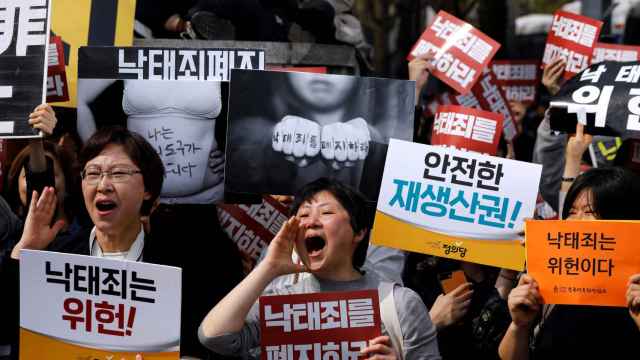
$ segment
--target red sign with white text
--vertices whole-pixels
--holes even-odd
[[[461,106],[451,105],[440,106],[434,120],[431,145],[440,145],[448,147],[453,147],[460,150],[471,151],[492,155],[496,155],[499,141],[502,129],[503,116],[500,114]]]
[[[426,29],[412,49],[407,58],[410,61],[419,56],[430,53],[434,56],[432,63],[435,67],[432,73],[441,80],[461,94],[469,92],[482,73],[482,69],[487,66],[501,45],[469,24],[441,10],[431,25]]]
[[[568,79],[588,67],[591,63],[591,58],[603,24],[601,21],[575,14],[559,10],[554,14],[554,18],[548,34],[542,64],[544,67],[558,57],[562,57],[566,62],[564,77]]]
[[[638,61],[640,60],[640,46],[633,46],[613,44],[603,43],[597,43],[594,49],[591,63],[594,64],[604,61],[615,61],[619,62]]]
[[[535,100],[537,87],[539,82],[540,73],[539,69],[540,65],[539,61],[535,60],[497,60],[492,62],[492,68],[497,80],[503,91],[507,101],[517,101],[527,104],[531,104]]]
[[[69,100],[68,85],[66,75],[65,61],[62,41],[60,36],[52,36],[50,39],[48,55],[47,93],[47,102],[63,102]]]
[[[381,324],[378,293],[376,289],[348,292],[331,292],[289,295],[267,296],[260,297],[261,340],[261,360],[274,359],[290,360],[307,359],[363,359],[359,352],[368,345],[369,341],[381,335]]]

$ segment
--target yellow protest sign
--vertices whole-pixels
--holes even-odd
[[[132,46],[134,20],[136,4],[136,0],[54,0],[52,4],[52,22],[51,29],[54,34],[62,37],[65,50],[66,72],[68,80],[70,101],[52,104],[57,106],[76,107],[78,54],[78,48],[82,46]]]
[[[541,294],[545,302],[551,304],[573,304],[611,306],[626,306],[625,292],[628,279],[632,275],[640,272],[640,244],[637,240],[637,235],[640,231],[640,221],[579,221],[543,220],[543,221],[526,221],[526,240],[528,273],[539,283]]]

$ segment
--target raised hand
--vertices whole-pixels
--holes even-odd
[[[547,64],[543,70],[542,81],[543,84],[551,95],[557,94],[560,88],[561,78],[565,70],[566,62],[562,57],[559,57],[554,59],[551,63]]]
[[[55,127],[57,123],[57,119],[55,113],[50,105],[46,104],[39,104],[29,116],[28,122],[33,128],[41,130],[44,134],[48,136],[52,134]]]
[[[274,127],[272,135],[272,146],[273,150],[284,154],[286,159],[294,163],[300,167],[306,167],[310,162],[311,158],[315,157],[320,151],[320,127],[317,123],[298,116],[287,115]]]
[[[288,221],[284,223],[280,230],[272,240],[268,247],[267,254],[264,260],[265,263],[275,276],[278,276],[306,271],[305,265],[295,264],[292,259],[292,255],[295,243],[301,231],[300,223],[299,219],[295,217],[291,217]]]
[[[417,106],[420,94],[428,79],[431,71],[433,70],[434,66],[432,62],[434,54],[430,52],[423,54],[418,56],[409,62],[408,66],[409,76],[409,80],[416,80],[415,93],[415,102]]]
[[[508,306],[512,319],[513,324],[519,327],[523,327],[530,328],[538,314],[541,308],[543,301],[539,291],[538,284],[533,278],[525,274],[521,276],[518,286],[511,291],[508,297]]]

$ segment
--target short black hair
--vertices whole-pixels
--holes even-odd
[[[562,218],[566,219],[577,197],[584,191],[590,191],[591,195],[591,203],[592,209],[597,218],[611,220],[627,220],[640,219],[640,178],[632,172],[622,167],[610,167],[608,168],[593,168],[578,176],[573,183],[567,193],[562,210]]]
[[[371,210],[364,195],[341,182],[337,180],[323,177],[307,184],[298,190],[294,196],[294,201],[291,207],[291,216],[295,215],[302,204],[311,200],[317,194],[323,191],[327,191],[334,196],[349,215],[351,227],[355,234],[364,230],[365,234],[363,238],[357,246],[353,254],[352,263],[354,267],[359,270],[363,265],[366,258],[369,241],[369,230],[371,227]]]
[[[84,169],[86,165],[89,161],[97,156],[109,145],[121,145],[128,156],[137,167],[139,167],[143,178],[145,189],[151,195],[150,199],[144,200],[141,209],[141,215],[148,215],[154,203],[159,196],[161,191],[165,173],[165,169],[161,160],[158,154],[151,144],[145,140],[142,136],[123,127],[119,126],[111,126],[100,129],[89,138],[85,144],[80,154],[79,160],[81,169]]]

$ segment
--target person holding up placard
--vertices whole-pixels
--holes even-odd
[[[289,219],[270,243],[266,258],[205,317],[199,329],[199,336],[202,343],[217,353],[246,356],[260,344],[260,322],[257,301],[268,284],[277,276],[310,271],[310,276],[293,285],[273,288],[271,294],[286,294],[373,289],[380,290],[383,283],[374,275],[359,271],[365,259],[368,241],[366,202],[363,196],[339,182],[322,178],[303,187],[295,197],[291,212],[296,215]],[[383,336],[372,340],[369,346],[361,351],[369,359],[440,359],[436,340],[435,329],[420,298],[411,290],[393,285],[387,293],[380,293],[381,302],[388,296],[392,296],[396,304],[394,312],[398,319],[401,334],[394,332],[391,325],[383,321]],[[291,258],[294,247],[302,260],[302,264],[293,263]],[[390,339],[394,335],[402,336],[397,343]]]
[[[502,359],[598,358],[609,358],[612,352],[627,354],[637,353],[637,346],[640,341],[640,291],[640,274],[632,276],[628,283],[627,299],[629,308],[577,306],[561,305],[544,305],[535,279],[525,274],[521,277],[517,287],[509,294],[508,303],[512,321],[500,345],[499,352]],[[640,200],[640,179],[627,169],[615,168],[592,169],[576,177],[567,193],[563,211],[563,218],[573,220],[615,219],[620,220],[640,220],[640,208],[636,205]]]

